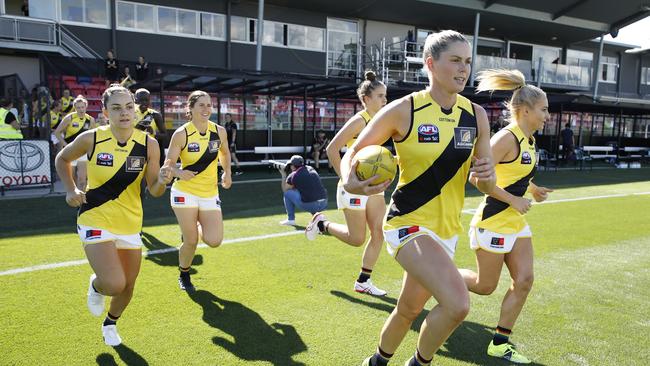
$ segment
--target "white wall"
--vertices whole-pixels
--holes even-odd
[[[393,37],[399,37],[401,41],[407,37],[407,33],[409,29],[413,30],[415,33],[415,27],[411,25],[398,24],[368,20],[366,28],[366,38],[365,42],[367,46],[375,44],[378,45],[381,43],[381,39],[385,37],[388,43],[392,43]],[[360,35],[363,35],[363,29],[360,29]],[[364,26],[362,22],[360,26]]]
[[[25,57],[0,55],[0,76],[10,75],[15,73],[19,75],[22,81],[29,92],[36,84],[40,83],[40,71],[38,58],[32,57]]]

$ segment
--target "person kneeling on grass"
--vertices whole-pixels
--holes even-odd
[[[287,219],[280,222],[281,225],[287,225],[291,226],[295,225],[295,209],[297,207],[312,214],[325,210],[327,206],[327,191],[323,185],[319,175],[313,168],[304,165],[304,159],[298,155],[294,155],[287,161],[287,165],[278,169],[282,175],[281,186],[284,193],[284,203],[287,214]],[[287,175],[290,168],[290,173]]]

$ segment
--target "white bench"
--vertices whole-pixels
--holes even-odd
[[[307,153],[311,152],[312,146],[306,146],[306,150],[301,146],[257,146],[253,149],[255,154],[291,154],[289,153],[296,154],[305,152]]]
[[[617,158],[617,154],[613,154],[614,150],[613,146],[583,146],[582,149],[587,155],[590,159],[598,159]]]

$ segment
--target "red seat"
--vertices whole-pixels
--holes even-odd
[[[77,80],[78,79],[74,76],[64,75],[66,76],[62,76],[61,78],[65,84],[66,83],[71,82],[76,84]]]

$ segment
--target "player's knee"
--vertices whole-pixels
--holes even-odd
[[[423,308],[421,307],[412,306],[407,304],[402,304],[398,303],[396,310],[397,315],[401,317],[409,322],[413,322],[419,315],[422,311]]]
[[[475,286],[472,288],[472,292],[473,292],[480,295],[490,295],[496,290],[498,282],[489,283],[486,281],[483,282],[480,282]]]
[[[101,284],[101,294],[109,296],[114,296],[122,293],[126,286],[126,282],[124,277],[115,276],[117,277],[111,277],[102,279]]]
[[[349,238],[349,244],[358,247],[362,246],[365,242],[365,233],[350,233]]]
[[[205,237],[204,235],[203,241],[209,246],[213,248],[219,247],[222,243],[222,237]]]
[[[456,323],[460,324],[464,320],[468,314],[470,309],[470,304],[468,295],[465,297],[456,299],[453,303],[449,306],[444,307],[444,309],[450,319]]]
[[[197,246],[198,242],[198,235],[184,235],[183,238],[183,246],[194,248]]]
[[[515,289],[519,291],[525,292],[529,292],[532,288],[534,280],[534,276],[532,272],[531,273],[523,275],[518,276],[517,278],[513,280]]]

